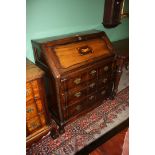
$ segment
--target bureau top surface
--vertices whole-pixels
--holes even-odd
[[[42,77],[44,73],[44,71],[42,70],[30,61],[31,60],[26,59],[26,82],[28,82],[35,79]]]
[[[52,50],[54,51],[57,58],[62,68],[67,68],[77,64],[79,64],[83,62],[86,62],[92,59],[103,56],[110,56],[111,54],[108,49],[105,43],[102,39],[95,39],[91,40],[75,43],[70,44],[66,45],[57,46]]]
[[[53,66],[56,70],[58,69],[61,73],[86,65],[102,60],[107,58],[114,57],[115,54],[112,45],[105,32],[101,31],[94,30],[92,31],[88,31],[70,35],[68,36],[63,36],[53,37],[36,40],[32,40],[32,44],[34,48],[40,48],[41,53],[40,54],[38,49],[38,54],[41,57],[39,61],[42,60],[47,64],[49,68],[53,68]]]

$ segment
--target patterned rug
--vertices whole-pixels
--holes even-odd
[[[51,138],[49,133],[45,136],[39,141],[31,146],[32,147],[27,150],[27,155],[72,155],[74,154],[97,139],[123,122],[128,119],[129,115],[128,116],[129,108],[129,88],[127,87],[117,94],[116,98],[113,100],[108,100],[104,101],[101,105],[93,110],[87,114],[81,117],[72,123],[66,126],[65,129],[65,133],[61,135],[56,139],[54,140]]]

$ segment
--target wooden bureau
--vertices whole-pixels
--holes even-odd
[[[50,127],[50,119],[47,107],[45,92],[44,85],[44,71],[43,71],[27,59],[26,62],[26,137],[27,135],[26,140],[27,147],[31,144],[36,141],[40,138],[46,134],[51,130],[52,130],[51,134],[53,134],[55,130],[51,125]]]
[[[48,103],[49,110],[50,110],[59,126],[60,133],[64,133],[64,125],[75,119],[83,114],[100,105],[101,101],[111,96],[113,88],[113,73],[115,62],[115,53],[112,47],[112,45],[107,36],[104,32],[98,31],[89,31],[86,32],[64,36],[47,38],[44,39],[32,40],[32,43],[34,54],[36,64],[42,68],[46,73],[46,84],[49,98]]]

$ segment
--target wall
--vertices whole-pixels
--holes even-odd
[[[115,28],[109,29],[104,28],[101,23],[102,23],[104,8],[104,0],[27,0],[26,3],[26,55],[30,60],[34,61],[31,43],[31,40],[34,39],[42,38],[46,37],[59,35],[76,32],[88,30],[92,29],[96,29],[105,31],[109,37],[109,38],[112,41],[118,40],[129,37],[129,31],[128,33],[129,26],[128,19],[123,19],[121,24]]]

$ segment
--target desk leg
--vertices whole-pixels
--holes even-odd
[[[60,136],[58,134],[57,132],[57,129],[53,128],[52,128],[50,132],[51,137],[54,139],[55,139]]]

